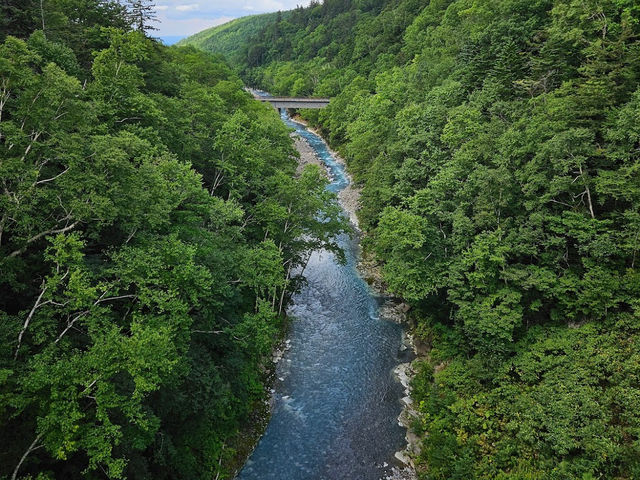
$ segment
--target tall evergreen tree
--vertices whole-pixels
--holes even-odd
[[[0,0],[0,40],[4,40],[6,35],[11,35],[19,37],[25,37],[37,27],[37,23],[38,15],[36,2],[33,0]]]
[[[158,29],[153,25],[157,20],[157,16],[155,10],[155,2],[152,0],[128,0],[128,13],[131,25],[138,30],[145,33]]]

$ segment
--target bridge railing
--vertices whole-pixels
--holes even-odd
[[[329,105],[331,99],[327,98],[292,97],[265,97],[255,96],[256,99],[262,102],[267,102],[276,108],[313,108],[311,109],[323,108]]]

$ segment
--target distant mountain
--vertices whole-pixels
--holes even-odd
[[[274,22],[278,15],[277,12],[238,18],[224,24],[210,28],[186,38],[177,43],[179,45],[192,45],[197,48],[214,53],[221,53],[231,60],[235,60],[242,55],[250,37],[261,31],[269,24]]]
[[[186,37],[183,35],[170,35],[168,36],[163,36],[157,37],[166,45],[173,45]]]

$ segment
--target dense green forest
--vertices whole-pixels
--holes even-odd
[[[366,232],[365,247],[379,258],[390,290],[410,302],[416,335],[431,348],[413,383],[413,396],[419,415],[414,428],[423,436],[418,468],[423,479],[640,479],[640,120],[640,3],[634,0],[328,0],[284,14],[247,40],[238,70],[247,82],[276,94],[333,96],[327,110],[301,112],[344,156],[357,182],[363,187],[360,220]]]
[[[243,63],[247,43],[249,38],[273,22],[278,21],[282,18],[282,13],[272,13],[270,14],[254,15],[235,19],[222,25],[210,28],[184,39],[177,43],[178,46],[183,45],[190,45],[209,52],[223,55],[231,65],[239,65]]]
[[[246,443],[241,434],[264,399],[264,386],[272,348],[283,327],[283,309],[301,280],[298,274],[313,248],[336,250],[334,236],[346,229],[339,208],[325,188],[326,181],[317,167],[310,166],[296,176],[297,159],[288,131],[272,108],[255,101],[242,89],[243,84],[221,58],[189,48],[168,48],[147,37],[148,14],[137,1],[127,5],[105,0],[7,1],[0,3],[0,375],[0,478],[62,479],[95,478],[168,479],[228,478],[233,462]]]

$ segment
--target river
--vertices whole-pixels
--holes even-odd
[[[292,319],[288,340],[289,348],[277,366],[273,397],[272,416],[263,436],[238,476],[239,480],[341,480],[377,480],[388,475],[395,452],[405,447],[405,429],[399,426],[397,418],[401,410],[402,387],[393,374],[394,367],[406,359],[402,346],[402,326],[379,317],[379,309],[382,299],[376,296],[360,276],[356,268],[359,251],[358,239],[344,236],[339,241],[347,256],[346,265],[339,264],[333,254],[321,250],[313,254],[305,271],[307,283],[294,297],[288,312]],[[328,188],[336,193],[348,185],[349,179],[342,165],[332,155],[323,139],[295,122],[284,111],[281,115],[284,122],[306,140],[327,167],[331,182]]]

